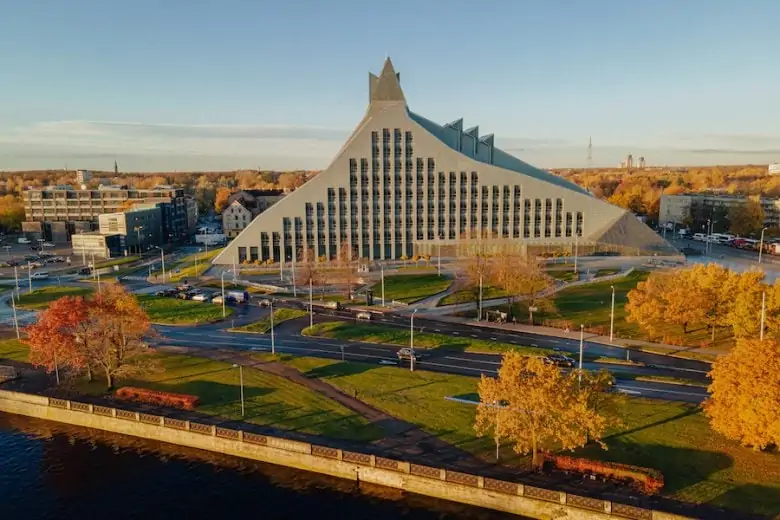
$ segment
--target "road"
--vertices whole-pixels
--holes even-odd
[[[396,365],[398,346],[369,343],[341,341],[334,339],[307,337],[288,332],[277,334],[275,338],[275,352],[381,364]],[[226,348],[247,351],[271,352],[271,335],[232,333],[214,326],[201,327],[196,330],[191,328],[157,326],[160,337],[153,340],[153,345],[211,348]],[[660,383],[635,381],[625,378],[640,375],[678,375],[667,369],[613,365],[585,362],[582,367],[591,370],[609,368],[618,380],[617,389],[631,395],[696,403],[702,402],[707,395],[705,388],[671,385]],[[421,357],[414,367],[426,370],[477,377],[482,374],[495,375],[501,363],[500,355],[464,352],[442,349],[419,349]],[[288,330],[295,327],[289,321],[285,326]],[[318,321],[322,321],[324,317],[318,316]]]

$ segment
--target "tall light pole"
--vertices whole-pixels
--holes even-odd
[[[162,280],[164,284],[166,280],[165,264],[164,249],[160,246],[155,246],[155,248],[159,249],[161,252],[161,260],[162,276]]]
[[[760,241],[759,254],[758,259],[758,263],[760,264],[762,260],[763,247],[764,241],[764,235],[767,228],[768,227],[764,227],[761,232]]]
[[[274,318],[273,299],[269,299],[270,303],[270,328],[272,355],[275,355],[275,350],[274,327]]]
[[[765,320],[766,310],[766,290],[762,294],[762,306],[761,310],[760,331],[760,340],[763,341],[764,337]]]
[[[479,278],[479,290],[478,313],[478,321],[482,321],[482,310],[483,288],[483,275],[484,274],[480,273]]]
[[[295,260],[294,256],[291,260],[292,281],[293,295],[295,297],[297,297],[296,280]]]
[[[225,318],[226,316],[225,289],[224,284],[224,275],[231,272],[230,270],[224,270],[221,274],[221,283],[222,305],[222,317]]]
[[[12,291],[11,295],[11,299],[13,312],[13,317],[14,323],[17,339],[18,341],[20,338],[20,332],[18,323],[17,314],[14,295]]]
[[[238,364],[233,364],[233,368],[239,368],[240,387],[240,391],[241,411],[242,418],[245,417],[244,389],[243,378],[243,369],[242,365]]]
[[[418,309],[414,309],[414,310],[410,316],[410,371],[414,372],[414,364],[416,356],[414,350],[414,316]]]
[[[32,288],[32,276],[31,278],[32,272],[32,267],[30,262],[28,260],[28,276],[29,292],[31,293],[33,289]]]
[[[581,386],[582,378],[583,351],[584,347],[584,324],[581,324],[581,331],[579,349],[579,366],[578,381],[578,385]]]
[[[574,261],[574,274],[578,273],[578,241],[579,235],[576,229],[575,230],[575,240]]]
[[[384,269],[383,265],[380,265],[381,279],[382,300],[382,303],[383,307],[386,307],[385,292],[384,273]]]
[[[14,266],[14,273],[15,279],[17,296],[19,293],[20,289],[18,273],[18,269],[17,266]]]
[[[310,275],[309,282],[309,294],[310,316],[310,328],[313,328],[313,281],[311,276]]]
[[[443,239],[443,235],[439,235],[438,248],[438,253],[437,258],[438,268],[438,276],[441,276],[441,243]]]
[[[610,343],[614,342],[613,341],[614,324],[615,308],[615,286],[613,285],[611,286],[612,294],[611,303],[610,326]]]

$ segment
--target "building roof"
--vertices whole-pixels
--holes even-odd
[[[265,190],[261,189],[244,189],[237,192],[239,193],[243,192],[248,193],[255,197],[260,196],[280,196],[285,194],[284,190],[276,189]]]

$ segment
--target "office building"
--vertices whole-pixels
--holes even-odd
[[[318,257],[335,258],[341,248],[349,248],[352,256],[376,260],[423,254],[436,255],[441,247],[442,256],[464,256],[473,251],[474,239],[489,241],[491,248],[510,250],[530,255],[552,247],[595,246],[603,243],[630,253],[674,252],[670,245],[627,211],[598,199],[578,185],[524,162],[495,146],[494,135],[480,135],[478,126],[464,129],[462,118],[441,126],[409,109],[396,72],[388,58],[380,75],[369,75],[369,104],[365,115],[329,167],[256,217],[213,261],[218,264],[269,259],[275,261],[299,258],[305,250]]]
[[[713,231],[719,232],[727,230],[729,209],[733,206],[746,203],[748,199],[742,196],[718,194],[697,193],[693,194],[662,195],[659,210],[659,220],[660,224],[673,223],[684,226],[689,226],[698,232],[708,219],[716,221]],[[764,226],[780,227],[780,199],[768,198],[760,198],[759,201],[764,213]]]
[[[110,234],[104,234],[98,231],[73,234],[72,239],[73,255],[80,257],[87,262],[90,262],[93,257],[97,260],[101,260],[123,256],[125,248],[124,243],[124,237],[118,233]]]
[[[228,201],[228,205],[222,214],[222,221],[225,234],[230,238],[235,237],[248,226],[255,217],[283,198],[285,194],[283,190],[241,190],[231,195]]]
[[[99,215],[120,212],[140,204],[160,205],[162,211],[164,239],[167,243],[179,241],[189,235],[187,208],[183,189],[166,186],[159,186],[153,189],[136,189],[125,186],[101,186],[94,190],[84,189],[74,189],[69,186],[55,186],[42,189],[31,189],[23,193],[26,220],[23,224],[23,232],[37,238],[42,238],[55,242],[67,242],[73,234],[97,230]]]
[[[123,250],[130,254],[137,254],[148,250],[155,246],[163,245],[163,233],[162,208],[158,205],[148,207],[138,207],[122,212],[99,215],[99,232],[105,235],[118,234],[122,236]]]

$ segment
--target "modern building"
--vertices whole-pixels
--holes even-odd
[[[82,257],[88,263],[94,255],[94,259],[107,259],[122,256],[125,249],[124,236],[119,234],[106,234],[96,231],[74,234],[72,238],[73,254],[78,257]]]
[[[773,163],[768,165],[768,174],[773,175],[780,174],[780,163]]]
[[[718,194],[697,193],[695,194],[665,195],[661,197],[659,212],[659,220],[660,224],[675,223],[679,225],[688,225],[697,230],[709,219],[715,221],[714,232],[720,232],[728,229],[728,210],[733,206],[746,203],[748,198],[741,196]],[[760,198],[759,201],[764,212],[764,226],[780,227],[780,199],[766,198]]]
[[[255,217],[283,198],[286,193],[282,190],[256,190],[242,190],[232,194],[228,200],[228,205],[222,214],[223,228],[229,238],[235,237],[248,226]]]
[[[187,224],[187,231],[189,235],[193,234],[197,231],[199,213],[196,199],[190,195],[185,195],[186,220]]]
[[[92,179],[92,172],[88,170],[77,170],[76,175],[76,183],[80,185],[86,184],[88,182]]]
[[[124,251],[130,254],[137,254],[163,244],[163,232],[162,209],[159,204],[149,207],[134,208],[123,212],[99,215],[99,233],[106,235],[120,234],[123,238]]]
[[[304,251],[334,259],[342,247],[348,247],[353,256],[370,259],[395,259],[416,254],[437,254],[440,246],[442,256],[464,256],[473,251],[474,239],[490,241],[490,246],[532,255],[551,247],[596,246],[604,244],[628,252],[674,252],[670,245],[627,211],[594,197],[586,190],[562,178],[524,162],[496,147],[493,134],[480,135],[478,126],[464,129],[462,118],[443,126],[409,110],[397,74],[388,58],[380,75],[369,75],[369,105],[364,117],[329,166],[323,171],[259,215],[213,261],[218,264],[269,259],[276,261],[300,258]]]
[[[166,243],[175,242],[186,237],[189,233],[188,226],[187,206],[183,189],[169,186],[159,186],[153,189],[136,189],[125,186],[100,186],[97,190],[75,189],[69,186],[57,186],[41,189],[31,189],[23,193],[26,220],[23,224],[23,233],[55,242],[67,242],[73,234],[96,230],[98,226],[98,217],[102,214],[120,212],[140,204],[160,205],[162,211],[164,238]]]

